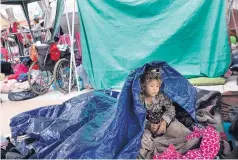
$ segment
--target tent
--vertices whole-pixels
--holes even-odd
[[[176,0],[153,0],[131,1],[122,1],[124,0],[111,1],[77,0],[78,8],[78,13],[80,16],[80,31],[82,48],[83,66],[89,76],[91,83],[96,89],[107,88],[121,88],[121,87],[130,71],[148,62],[155,60],[160,60],[165,61],[171,66],[188,78],[203,76],[212,77],[218,77],[224,75],[228,68],[230,63],[230,59],[226,20],[226,1],[221,0],[217,1],[210,1],[202,0],[198,1]]]

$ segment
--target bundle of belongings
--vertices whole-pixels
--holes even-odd
[[[221,105],[220,108],[223,120],[223,121],[228,122],[232,122],[235,118],[236,117],[238,116],[238,91],[230,91],[222,93],[221,101]]]
[[[229,138],[234,141],[236,141],[236,145],[238,142],[238,91],[228,91],[223,93],[222,94],[220,104],[221,115],[224,122],[224,126],[226,130],[227,129],[229,133]]]
[[[4,67],[2,71],[1,77],[0,86],[1,93],[5,93],[8,94],[8,99],[12,101],[18,101],[30,99],[35,97],[39,95],[35,93],[31,90],[28,80],[28,74],[27,74],[30,63],[31,65],[31,60],[28,58],[23,58],[22,60],[21,58],[21,63],[17,64],[13,67],[12,67],[11,63],[7,62],[1,62],[1,66]]]
[[[120,94],[104,91],[92,91],[73,98],[59,105],[53,105],[39,108],[19,114],[11,119],[10,125],[13,139],[17,139],[20,135],[28,137],[16,146],[21,155],[27,155],[32,148],[36,153],[29,158],[48,159],[79,159],[84,158],[97,159],[102,158],[111,159],[115,158],[124,159],[132,159],[139,158],[148,159],[157,158],[168,159],[172,158],[183,159],[195,158],[211,159],[219,157],[224,159],[231,153],[233,149],[227,141],[222,124],[221,116],[218,105],[221,94],[216,92],[201,90],[195,88],[182,76],[176,71],[164,62],[154,61],[134,70],[129,75]],[[145,122],[148,122],[147,109],[141,99],[141,93],[143,88],[141,85],[141,79],[146,71],[151,69],[155,70],[160,76],[162,83],[160,90],[161,99],[166,100],[163,104],[167,106],[166,115],[163,116],[164,120],[168,121],[167,130],[160,135],[154,137],[150,129],[146,128]],[[175,111],[169,112],[168,106],[175,106]],[[175,117],[171,119],[171,115],[175,115]]]
[[[33,149],[29,151],[26,155],[22,155],[17,149],[15,145],[11,142],[9,137],[6,138],[6,139],[3,137],[1,137],[1,159],[29,159],[33,154],[34,156],[35,151]]]

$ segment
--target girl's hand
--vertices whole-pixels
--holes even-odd
[[[160,122],[160,125],[159,129],[157,133],[160,134],[165,133],[167,128],[167,126],[166,128],[167,124],[165,120],[162,120],[161,124]]]
[[[152,132],[156,133],[158,130],[160,126],[160,124],[151,123],[150,130]]]

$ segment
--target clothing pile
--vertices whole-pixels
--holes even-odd
[[[183,155],[179,152],[177,151],[173,145],[170,145],[162,154],[154,156],[154,159],[213,159],[218,154],[220,146],[220,138],[219,134],[214,127],[210,126],[207,127],[202,129],[196,128],[194,128],[194,132],[193,132],[186,137],[186,141],[189,141],[196,138],[202,138],[200,146],[198,149],[193,149],[188,151]]]
[[[9,137],[6,138],[6,139],[3,137],[1,137],[1,159],[28,159],[32,157],[35,153],[36,152],[32,149],[30,149],[27,153],[23,154],[19,151],[15,145],[11,142]]]
[[[238,91],[227,91],[229,92],[224,92],[222,95],[221,100],[221,104],[220,108],[222,116],[223,121],[227,122],[231,122],[235,119],[234,118],[238,116]]]
[[[8,99],[12,101],[19,101],[33,98],[39,95],[35,93],[31,90],[28,80],[28,69],[31,63],[31,60],[28,58],[22,58],[21,61],[21,63],[17,64],[13,67],[12,67],[11,63],[3,61],[1,61],[1,67],[3,67],[4,68],[0,71],[2,72],[0,76],[0,89],[1,93],[5,93],[8,94]]]

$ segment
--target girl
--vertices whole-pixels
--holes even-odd
[[[187,128],[175,118],[175,108],[172,104],[171,100],[168,99],[160,90],[162,82],[159,75],[156,71],[149,70],[142,76],[141,81],[141,86],[142,90],[141,95],[141,100],[145,107],[147,112],[146,119],[146,124],[144,132],[142,137],[141,144],[141,148],[137,159],[151,159],[156,154],[164,152],[169,146],[169,145],[173,144],[176,148],[179,153],[183,154],[195,146],[199,143],[199,138],[195,138],[190,141],[186,141],[186,136],[192,132]]]
[[[175,117],[175,108],[172,104],[172,103],[164,94],[160,92],[160,88],[162,83],[159,74],[154,70],[148,70],[143,76],[141,80],[141,85],[142,89],[141,96],[141,100],[144,105],[146,109],[147,113],[146,120],[147,118],[146,124],[146,128],[150,130],[152,134],[153,137],[155,137],[163,135],[166,131],[167,127]]]

